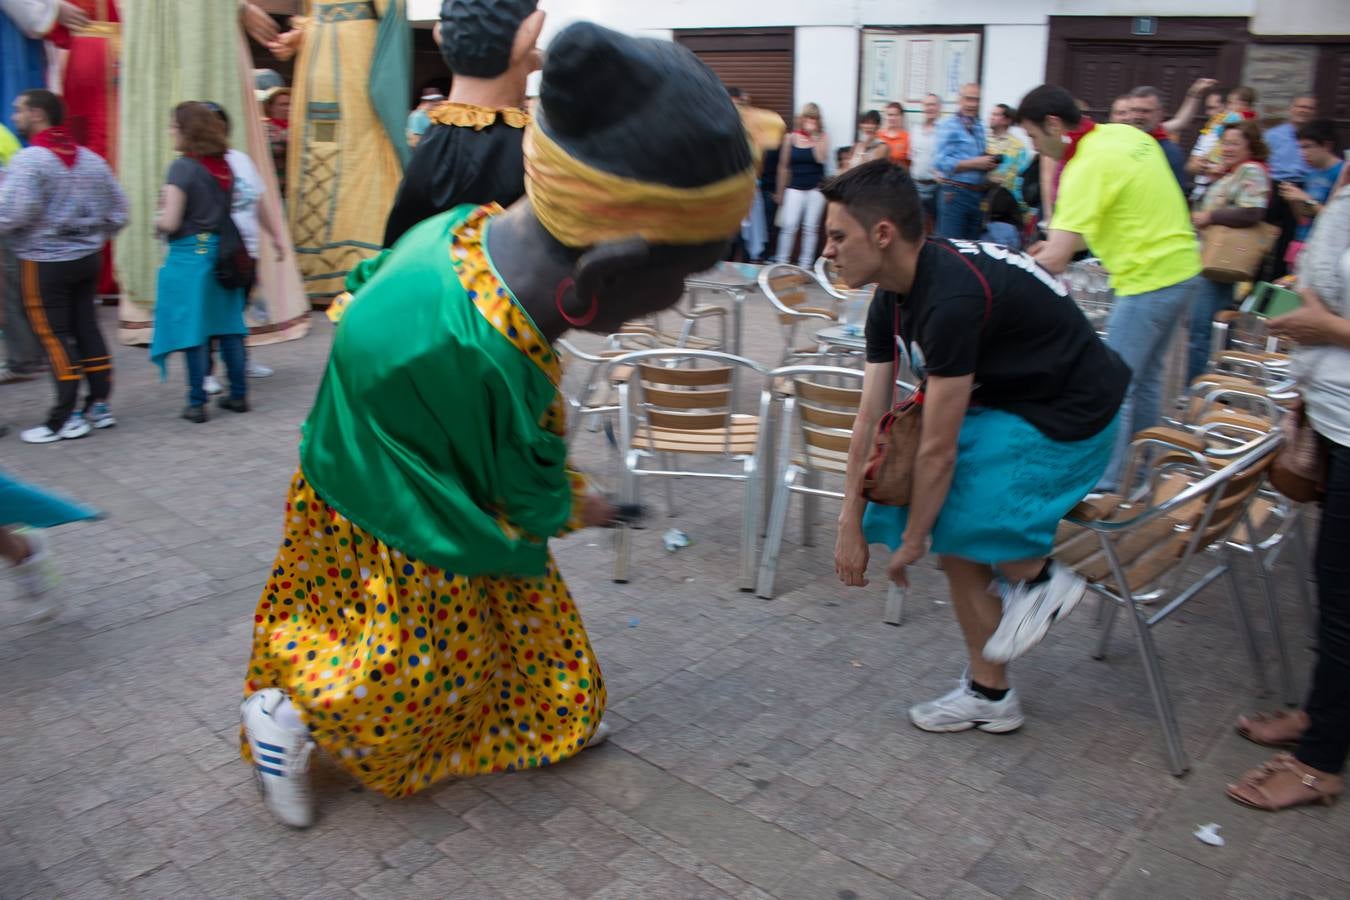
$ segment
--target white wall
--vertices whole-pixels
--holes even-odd
[[[1270,0],[1261,0],[1257,6],[1250,29],[1254,34],[1284,35],[1327,34],[1333,35],[1350,33],[1350,3],[1345,0],[1281,0],[1277,3]]]
[[[1023,96],[1033,88],[1044,82],[1049,30],[1048,25],[992,25],[985,28],[982,79],[982,110],[986,118],[989,110],[996,104],[1005,103],[1015,107]]]
[[[795,34],[796,62],[794,73],[794,93],[798,110],[807,102],[815,102],[821,107],[824,118],[824,127],[830,139],[831,155],[826,169],[833,172],[835,148],[852,143],[855,139],[860,40],[858,31],[851,27],[810,27],[797,29]]]

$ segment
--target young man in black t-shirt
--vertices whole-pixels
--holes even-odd
[[[1013,731],[1023,723],[1019,700],[1008,684],[1006,664],[1038,643],[1053,620],[1069,614],[1085,592],[1082,577],[1048,559],[1058,521],[1095,486],[1109,460],[1130,370],[1104,344],[1058,282],[1026,255],[995,244],[925,239],[917,189],[905,171],[877,161],[842,174],[823,188],[828,201],[826,257],[850,288],[877,283],[866,327],[867,361],[861,405],[853,431],[836,552],[836,572],[846,585],[865,586],[869,543],[886,543],[893,552],[886,575],[900,585],[907,585],[905,570],[931,550],[940,555],[970,659],[968,678],[951,694],[910,708],[912,723],[929,731]],[[898,353],[924,385],[922,425],[909,508],[867,504],[862,494],[864,469],[878,422],[891,404]],[[1002,599],[989,594],[990,581],[998,577]]]

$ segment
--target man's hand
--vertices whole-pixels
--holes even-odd
[[[1202,98],[1206,92],[1218,84],[1217,80],[1212,78],[1203,77],[1196,80],[1188,90],[1188,96],[1194,97],[1198,99]]]
[[[303,39],[303,33],[294,29],[278,35],[275,40],[268,43],[267,48],[276,59],[283,62],[292,59],[296,54]]]
[[[837,576],[844,585],[851,587],[865,587],[869,584],[866,574],[869,558],[869,549],[858,523],[845,524],[841,523],[837,535],[835,553],[835,568]]]
[[[240,12],[240,22],[246,33],[253,41],[262,46],[267,47],[277,40],[280,32],[275,20],[264,10],[254,3],[245,3]]]
[[[1270,332],[1280,337],[1287,338],[1305,346],[1315,346],[1330,343],[1333,330],[1340,325],[1343,320],[1331,313],[1321,300],[1315,293],[1306,290],[1301,292],[1302,304],[1299,308],[1281,316],[1268,320],[1267,327]]]
[[[58,5],[57,19],[60,24],[71,30],[86,28],[90,22],[88,15],[79,7],[63,0]]]
[[[1211,224],[1211,217],[1209,212],[1196,211],[1191,214],[1192,225],[1197,228],[1204,228]]]
[[[926,550],[922,542],[914,542],[906,539],[902,545],[892,556],[887,566],[887,577],[892,583],[906,589],[909,585],[906,569],[924,557]]]
[[[1311,204],[1314,200],[1305,191],[1296,185],[1290,182],[1281,182],[1279,189],[1280,194],[1287,202],[1294,203]]]
[[[618,509],[603,497],[597,494],[587,494],[582,501],[581,520],[586,527],[603,527],[614,522],[618,513]]]

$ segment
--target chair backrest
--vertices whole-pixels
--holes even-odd
[[[824,368],[820,373],[802,372],[792,377],[793,392],[804,461],[811,470],[840,474],[846,471],[849,446],[862,394],[862,373],[853,370],[853,376],[839,376],[837,370]],[[835,385],[822,383],[821,378],[841,380],[843,384]]]
[[[640,430],[652,448],[658,446],[658,437],[676,434],[692,436],[691,445],[707,448],[698,452],[730,453],[733,445],[733,424],[737,374],[747,369],[760,376],[765,370],[752,360],[716,351],[682,350],[645,350],[623,355],[622,365],[632,366],[632,374],[620,386],[624,433],[631,438]]]
[[[1205,512],[1196,526],[1189,550],[1193,553],[1227,539],[1242,518],[1251,500],[1258,492],[1282,442],[1281,436],[1276,432],[1251,442],[1243,455],[1201,482],[1214,481],[1208,493]]]
[[[816,260],[813,267],[813,271],[817,281],[824,290],[838,300],[846,300],[850,289],[838,276],[837,272],[832,262],[821,255]]]
[[[812,272],[800,267],[786,264],[775,264],[764,268],[758,275],[758,284],[766,297],[777,310],[780,323],[786,326],[805,318],[832,320],[836,318],[836,297],[825,290]]]

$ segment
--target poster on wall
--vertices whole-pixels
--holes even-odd
[[[926,94],[935,93],[941,97],[945,111],[955,110],[961,84],[978,80],[982,37],[980,32],[927,33],[892,30],[878,28],[863,30],[862,68],[859,84],[860,111],[881,110],[892,101],[900,101],[911,116],[916,116]]]

